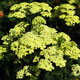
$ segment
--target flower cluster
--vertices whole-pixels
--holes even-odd
[[[50,71],[54,69],[54,65],[53,67],[52,63],[55,63],[55,65],[61,67],[61,68],[66,66],[66,62],[67,62],[64,58],[65,54],[67,56],[69,56],[69,58],[77,60],[80,56],[80,50],[77,46],[77,44],[73,41],[69,41],[71,40],[69,36],[66,34],[62,32],[58,33],[57,32],[54,28],[49,28],[48,26],[41,24],[40,25],[36,25],[32,27],[34,28],[29,32],[25,32],[22,37],[20,37],[16,40],[10,44],[8,45],[7,43],[7,46],[10,46],[10,48],[13,52],[14,53],[15,51],[15,56],[16,54],[19,59],[21,58],[22,60],[24,56],[25,58],[26,56],[35,54],[35,51],[36,50],[40,49],[41,51],[38,53],[36,53],[37,54],[33,59],[33,65],[36,62],[38,62],[38,68],[43,69],[47,70],[45,71]],[[9,37],[13,36],[9,34]],[[42,55],[43,57],[43,58],[41,57]],[[4,42],[5,44],[5,39]],[[7,42],[8,43],[11,41]],[[15,30],[15,27],[14,28]]]
[[[33,26],[34,25],[39,24],[46,24],[46,20],[42,17],[40,16],[35,17],[32,21]]]
[[[73,65],[72,66],[72,75],[76,76],[80,76],[80,65],[76,64],[75,64]]]
[[[52,9],[48,4],[44,3],[40,3],[36,2],[30,3],[23,2],[23,3],[13,5],[10,9],[12,12],[7,16],[10,17],[23,18],[25,18],[27,16],[37,14],[41,15],[45,17],[50,17],[51,15],[51,11]]]
[[[63,68],[61,67],[66,67],[67,59],[63,57],[65,56],[67,57],[71,60],[78,60],[79,57],[80,59],[80,50],[77,46],[77,44],[73,41],[71,41],[71,39],[68,35],[63,32],[56,32],[58,31],[54,28],[50,28],[50,27],[46,25],[47,20],[46,22],[45,17],[51,17],[51,11],[52,9],[48,4],[44,3],[40,3],[36,2],[30,3],[23,2],[23,3],[13,5],[10,9],[12,11],[8,16],[8,17],[12,17],[19,18],[21,22],[20,22],[13,27],[15,28],[11,28],[9,31],[9,34],[3,36],[1,40],[3,40],[3,44],[4,45],[0,46],[0,60],[3,56],[5,51],[8,55],[11,52],[15,57],[14,63],[15,65],[17,59],[20,63],[19,64],[21,65],[17,70],[16,78],[19,79],[23,79],[25,75],[27,79],[28,77],[28,80],[38,80],[38,76],[40,75],[41,69],[43,69],[46,71],[51,71],[58,67]],[[59,17],[60,19],[64,19],[65,22],[67,26],[74,26],[77,22],[77,25],[80,21],[79,22],[79,17],[75,15],[75,11],[74,10],[76,7],[72,5],[68,4],[63,4],[59,6],[57,6],[54,8],[55,10],[53,17]],[[76,75],[78,74],[76,74],[80,66],[76,65],[77,67],[77,71],[74,65],[72,69],[73,70],[72,74]],[[27,30],[28,27],[32,28],[29,30]],[[23,67],[22,69],[20,68]]]
[[[2,54],[6,52],[6,48],[5,48],[2,46],[0,46],[0,60],[5,56]]]
[[[80,3],[80,1],[79,0],[69,0],[67,1],[71,4],[75,4],[73,3],[78,4]]]
[[[18,71],[16,77],[18,79],[22,79],[25,73],[26,76],[31,76],[31,74],[28,69],[28,66],[24,66],[24,68]]]
[[[30,78],[27,80],[37,80],[40,73],[40,71],[37,66],[30,66],[30,67],[26,65],[26,66],[23,67],[23,69],[19,70],[16,75],[17,80],[18,79],[22,79],[24,76],[24,74],[27,78],[28,77]],[[34,74],[30,73],[33,72],[34,72]]]
[[[79,24],[80,22],[79,16],[77,16],[75,11],[76,7],[70,4],[62,4],[62,5],[54,7],[54,11],[55,10],[53,14],[53,17],[56,18],[56,17],[64,20],[66,25],[69,26],[74,26],[75,24]]]

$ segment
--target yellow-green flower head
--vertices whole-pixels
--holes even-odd
[[[67,1],[71,4],[80,4],[80,0],[69,0]]]
[[[58,47],[54,46],[55,47],[50,47],[42,51],[41,51],[40,55],[43,55],[45,58],[46,59],[50,61],[51,62],[55,63],[57,65],[55,66],[64,67],[66,66],[66,60],[64,60],[63,56],[64,54],[62,50],[58,49]]]
[[[33,25],[42,24],[46,24],[46,20],[42,17],[40,16],[38,16],[34,18],[32,22]]]
[[[51,17],[51,12],[52,8],[46,3],[42,3],[36,2],[29,3],[23,2],[24,3],[16,4],[14,5],[10,8],[11,12],[8,16],[9,17],[24,18],[30,15],[30,16],[34,14],[38,14],[45,17]]]
[[[59,6],[54,7],[54,11],[55,10],[53,14],[53,17],[56,18],[56,17],[64,20],[66,25],[69,26],[75,26],[75,24],[79,24],[80,22],[79,16],[77,16],[75,11],[76,7],[74,5],[68,4],[62,4]]]
[[[73,65],[72,66],[72,75],[76,76],[80,76],[80,65],[76,64],[75,64]]]
[[[19,9],[21,6],[17,4],[14,4],[10,9],[11,11],[15,11]]]
[[[2,59],[4,55],[2,54],[6,52],[7,52],[6,48],[5,48],[1,46],[0,47],[0,61]]]
[[[45,69],[47,71],[51,71],[55,68],[51,65],[53,64],[48,60],[42,59],[39,61],[38,67],[42,69]]]
[[[24,77],[24,73],[26,76],[31,76],[31,74],[29,70],[28,69],[29,66],[25,65],[27,66],[24,66],[24,68],[18,71],[16,77],[18,79],[22,79]]]

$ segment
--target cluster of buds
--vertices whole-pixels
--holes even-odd
[[[1,19],[4,15],[3,11],[0,11],[0,17]]]

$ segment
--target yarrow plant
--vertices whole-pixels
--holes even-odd
[[[56,29],[50,28],[48,26],[41,24],[42,25],[33,26],[33,30],[32,28],[31,32],[25,32],[25,35],[22,31],[21,34],[22,32],[23,36],[19,38],[17,37],[18,39],[14,41],[14,36],[13,38],[10,32],[9,35],[3,37],[2,40],[4,40],[3,44],[4,42],[4,44],[7,48],[6,47],[7,51],[6,52],[9,50],[7,49],[10,45],[10,50],[17,55],[17,58],[22,59],[25,57],[29,56],[29,55],[33,56],[35,53],[35,55],[32,60],[32,64],[34,65],[36,61],[37,63],[37,65],[36,65],[38,69],[45,69],[46,71],[50,71],[54,70],[55,67],[51,64],[53,63],[57,64],[55,65],[61,67],[61,68],[66,66],[66,62],[68,61],[63,58],[65,55],[70,57],[72,59],[78,60],[78,59],[80,56],[80,50],[78,48],[76,43],[72,41],[69,40],[71,40],[69,36],[62,32],[60,33],[55,33],[58,31],[54,30]],[[22,75],[24,74],[28,74],[26,73],[28,72],[24,73],[24,70],[22,70],[18,72],[22,72],[23,71]],[[34,51],[37,50],[40,49],[41,51],[37,53]],[[30,67],[30,64],[26,65],[26,66]],[[18,78],[22,78],[24,77],[20,77]],[[13,32],[16,33],[16,32],[17,31]],[[19,76],[18,73],[17,76]],[[40,57],[42,56],[43,58]],[[32,75],[27,75],[30,76]],[[48,46],[50,47],[47,47]]]
[[[52,9],[48,4],[44,3],[40,3],[36,2],[30,3],[23,2],[23,3],[13,5],[10,9],[11,11],[9,15],[7,16],[10,18],[15,17],[13,18],[17,18],[21,21],[19,23],[14,26],[15,27],[10,29],[8,34],[2,37],[3,43],[0,47],[0,58],[1,60],[5,58],[4,56],[8,54],[12,55],[13,60],[13,64],[18,66],[18,69],[15,70],[16,74],[16,79],[22,79],[27,80],[25,79],[32,80],[38,80],[40,75],[41,75],[42,70],[44,70],[48,72],[54,71],[57,67],[62,68],[66,67],[68,62],[69,61],[65,58],[63,57],[67,56],[70,60],[78,60],[80,57],[80,49],[79,49],[77,44],[73,41],[71,39],[68,35],[63,32],[56,32],[58,31],[54,28],[50,28],[50,27],[46,25],[46,17],[51,17],[51,11]],[[72,9],[72,10],[76,8],[75,7],[67,4],[69,7],[68,6],[67,10]],[[72,11],[72,12],[74,16],[74,11]],[[31,27],[31,28],[29,31],[28,28]],[[60,7],[58,6],[56,9],[57,9]],[[72,25],[73,22],[69,24]],[[60,5],[61,9],[63,8]],[[74,25],[76,23],[75,21]],[[63,11],[64,13],[64,8]],[[62,6],[64,6],[63,4]],[[74,70],[73,71],[74,73]]]

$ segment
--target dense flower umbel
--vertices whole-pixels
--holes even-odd
[[[52,9],[48,4],[44,3],[40,3],[36,2],[30,3],[23,2],[23,3],[13,5],[10,9],[12,12],[7,16],[10,17],[23,18],[25,18],[27,15],[27,18],[30,14],[30,16],[36,14],[38,14],[44,17],[51,17],[51,11]]]
[[[79,16],[77,16],[75,11],[76,7],[74,5],[68,4],[62,4],[59,6],[54,7],[54,11],[55,10],[53,14],[53,17],[56,18],[56,17],[60,19],[63,19],[64,20],[66,25],[69,26],[75,26],[75,24],[79,24],[80,22]]]
[[[80,65],[76,64],[75,64],[73,65],[72,66],[72,74],[75,76],[80,76]]]

